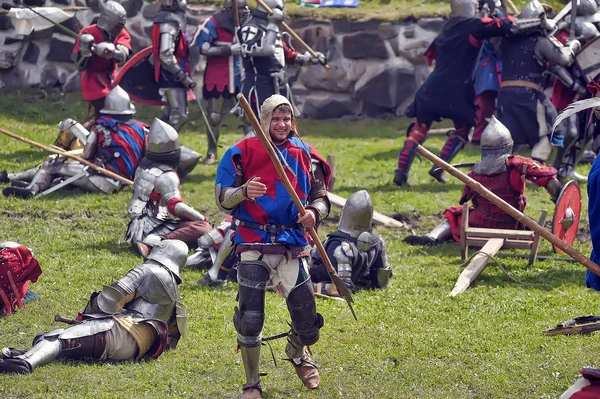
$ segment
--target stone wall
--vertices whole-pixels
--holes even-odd
[[[306,118],[325,119],[352,116],[380,117],[388,115],[402,115],[418,86],[423,82],[430,70],[422,53],[439,32],[443,23],[442,18],[428,18],[417,21],[401,21],[396,23],[362,22],[295,19],[290,21],[291,26],[314,50],[324,52],[329,60],[329,70],[317,65],[302,68],[295,66],[288,68],[287,74],[293,90],[296,103]],[[39,86],[44,88],[58,86],[66,91],[79,90],[78,74],[70,57],[75,40],[56,27],[24,36],[16,35],[10,18],[0,14],[0,86]],[[159,7],[159,3],[147,3],[142,0],[122,0],[128,15],[127,29],[131,33],[134,52],[150,45],[150,32],[154,15]],[[77,12],[74,17],[61,24],[76,32],[93,21],[99,11],[99,0],[24,0],[29,6],[88,6],[90,10]],[[190,35],[202,19],[212,14],[215,8],[194,6],[188,13],[188,28]],[[201,59],[195,70],[195,80],[200,81],[204,63]]]

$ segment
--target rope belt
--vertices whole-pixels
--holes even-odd
[[[501,87],[525,87],[540,91],[543,91],[543,87],[535,83],[527,81],[521,80],[510,80],[508,81],[504,81],[501,83]]]

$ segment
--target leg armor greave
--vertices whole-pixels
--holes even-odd
[[[63,349],[62,341],[57,336],[64,330],[56,330],[42,336],[34,341],[34,346],[29,350],[23,354],[15,357],[15,358],[23,360],[28,363],[31,368],[32,369],[49,363],[58,357]]]
[[[446,162],[450,163],[454,158],[462,149],[468,139],[468,133],[470,129],[465,127],[458,127],[455,131],[450,134],[441,151],[439,157]],[[433,165],[429,172],[429,174],[441,183],[445,183],[446,179],[442,176],[443,170],[436,165]]]
[[[309,280],[295,287],[289,294],[286,301],[292,322],[292,326],[293,334],[297,335],[297,342],[305,346],[315,344],[319,338],[319,331],[323,324],[323,318],[316,310],[316,303],[314,297],[312,285]]]
[[[38,169],[30,183],[27,187],[29,189],[34,193],[34,195],[49,188],[52,182],[53,178],[52,173],[48,170],[42,167]]]
[[[30,182],[34,177],[38,170],[37,166],[36,168],[32,168],[21,172],[12,173],[8,173],[7,177],[10,181],[14,180],[18,180]]]
[[[234,316],[234,325],[238,334],[238,343],[240,347],[253,347],[260,346],[261,342],[261,333],[264,322],[265,314],[264,310],[265,304],[265,292],[266,282],[269,278],[267,267],[263,262],[257,261],[253,263],[239,263],[238,280],[239,286],[238,290],[239,304],[239,310],[237,307]]]
[[[186,90],[182,88],[164,88],[160,90],[163,91],[167,101],[167,109],[166,122],[178,131],[187,122],[188,116],[188,110]]]
[[[208,150],[208,154],[214,154],[216,157],[217,151],[217,147],[220,134],[220,129],[223,117],[223,109],[225,101],[224,99],[213,98],[208,100],[208,120],[214,136],[214,141],[207,127]]]
[[[408,181],[408,174],[413,160],[416,153],[415,149],[417,145],[421,144],[425,141],[429,127],[427,124],[417,121],[409,128],[408,139],[404,142],[404,146],[399,153],[398,158],[398,166],[395,172],[394,182],[398,185],[402,185]]]
[[[264,263],[258,261],[253,263],[242,263],[239,265],[238,280],[239,286],[238,290],[239,308],[235,307],[235,312],[233,320],[235,328],[238,333],[237,340],[241,351],[247,383],[257,384],[259,380],[259,366],[260,356],[261,334],[265,316],[264,310],[265,304],[265,290],[266,282],[269,278],[267,267]]]

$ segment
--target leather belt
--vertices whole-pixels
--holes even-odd
[[[521,80],[510,80],[508,81],[504,81],[501,83],[501,87],[525,87],[540,91],[543,91],[543,87],[535,83],[527,81]]]
[[[302,225],[297,223],[289,225],[279,224],[262,224],[236,219],[234,221],[234,225],[253,229],[263,231],[269,234],[273,235],[277,235],[283,230],[302,229]]]

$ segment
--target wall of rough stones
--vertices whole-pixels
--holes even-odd
[[[431,70],[422,54],[441,29],[443,22],[442,18],[426,18],[416,21],[400,21],[396,23],[382,23],[377,21],[357,22],[342,20],[321,20],[293,19],[289,23],[310,46],[328,56],[330,68],[326,69],[319,65],[304,67],[292,66],[287,72],[296,103],[306,118],[327,119],[348,116],[379,117],[402,115],[417,88]],[[0,14],[0,87],[37,86],[44,88],[59,86],[65,91],[79,90],[78,74],[70,57],[75,40],[55,27],[25,36],[16,35],[10,17]],[[127,29],[131,33],[134,52],[150,45],[150,34],[153,18],[159,7],[159,3],[147,3],[142,0],[122,0],[128,15]],[[65,7],[74,6],[88,6],[90,10],[80,11],[62,25],[76,32],[93,21],[99,12],[99,0],[25,0],[26,4],[34,7],[45,6]],[[201,20],[214,12],[215,8],[194,6],[188,13],[188,32],[192,33]],[[198,62],[195,79],[200,82],[204,62]]]

